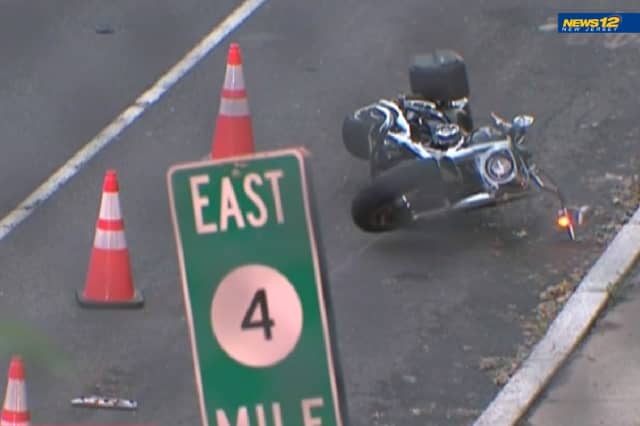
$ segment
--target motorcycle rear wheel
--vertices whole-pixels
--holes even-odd
[[[373,233],[389,232],[407,226],[413,222],[413,212],[403,199],[406,194],[419,191],[422,202],[426,200],[436,206],[440,206],[445,197],[443,191],[439,168],[435,162],[428,160],[411,160],[398,165],[378,175],[353,198],[351,211],[352,217],[355,224],[363,231]],[[429,188],[429,193],[422,193],[421,188]]]

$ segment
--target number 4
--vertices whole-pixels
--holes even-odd
[[[266,339],[271,341],[272,335],[271,330],[275,323],[269,316],[268,306],[265,289],[260,289],[255,293],[248,309],[241,323],[241,329],[246,330],[256,328],[262,328]],[[257,308],[261,309],[259,319],[253,320]]]

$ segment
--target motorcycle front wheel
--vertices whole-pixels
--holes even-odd
[[[417,193],[422,206],[426,202],[435,208],[441,206],[445,197],[438,165],[433,160],[410,160],[394,167],[377,176],[353,198],[351,210],[352,218],[355,224],[363,231],[372,233],[389,232],[407,226],[413,222],[413,213],[411,203]]]

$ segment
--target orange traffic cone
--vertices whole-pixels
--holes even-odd
[[[8,383],[0,423],[1,426],[31,426],[30,414],[28,408],[25,375],[22,358],[18,356],[14,356],[11,360],[8,373]]]
[[[226,71],[217,121],[212,142],[211,158],[215,159],[252,154],[255,152],[254,146],[252,125],[245,86],[240,46],[236,43],[232,43],[229,47]]]
[[[141,307],[144,302],[142,295],[135,288],[133,282],[129,254],[126,242],[123,218],[121,212],[119,197],[119,187],[116,170],[108,170],[105,175],[99,216],[94,237],[94,243],[89,265],[84,291],[76,293],[79,304],[84,307],[125,308],[134,308]]]

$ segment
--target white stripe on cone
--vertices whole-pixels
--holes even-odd
[[[107,230],[96,229],[94,240],[94,247],[99,249],[110,250],[122,250],[127,248],[125,233],[123,230],[113,231],[115,230],[105,231]]]
[[[103,192],[100,208],[99,218],[105,220],[117,220],[122,219],[122,215],[118,193],[111,193]]]
[[[249,107],[247,99],[231,99],[223,97],[221,100],[219,113],[220,115],[236,117],[249,116]]]
[[[25,382],[23,380],[9,379],[4,404],[4,410],[13,412],[26,413],[28,410],[26,386]],[[16,425],[29,426],[31,422],[7,422],[3,420],[1,424],[3,426],[12,426]]]
[[[227,65],[227,70],[225,75],[224,86],[222,86],[226,89],[239,90],[245,89],[245,83],[242,69],[242,65]]]

